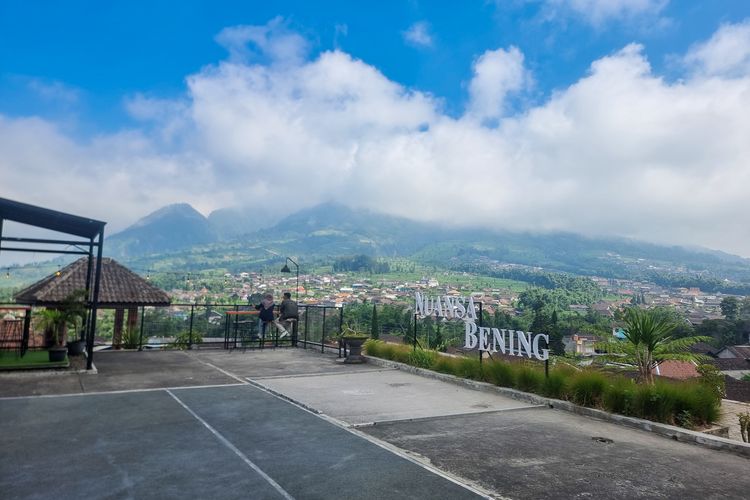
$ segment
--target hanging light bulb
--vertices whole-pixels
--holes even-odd
[[[10,277],[9,268],[6,268],[6,273],[5,277],[6,279],[10,279]]]
[[[145,279],[148,281],[150,281],[151,277],[150,274],[150,270],[147,270],[147,275]]]

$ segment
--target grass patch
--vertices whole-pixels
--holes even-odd
[[[456,358],[455,375],[464,378],[475,380],[482,380],[482,367],[480,364],[479,359],[474,358],[459,357],[461,358]]]
[[[435,351],[431,351],[418,348],[415,350],[413,350],[407,355],[408,363],[409,364],[416,367],[429,369],[434,365],[437,354]]]
[[[576,374],[570,379],[569,386],[569,394],[571,401],[582,406],[589,406],[591,407],[600,406],[603,394],[607,385],[607,377],[599,372],[587,370]]]
[[[455,359],[450,357],[444,356],[438,356],[436,359],[434,365],[430,368],[436,371],[442,373],[451,375],[455,375],[456,371],[456,364]]]
[[[53,363],[49,362],[49,355],[47,351],[27,351],[23,358],[12,352],[0,352],[0,370],[11,370],[34,369],[54,368],[65,367],[69,366],[69,361],[67,355],[63,361]]]
[[[603,394],[602,399],[602,407],[609,412],[629,416],[633,416],[635,411],[635,394],[638,387],[633,380],[621,377],[616,377],[610,381]]]
[[[569,376],[567,370],[553,369],[549,373],[549,377],[543,381],[542,389],[542,393],[544,396],[556,399],[564,399],[567,394],[567,380]]]
[[[519,390],[536,394],[540,394],[545,378],[544,372],[531,366],[524,364],[519,364],[517,366],[515,387]]]
[[[514,387],[516,377],[515,372],[510,364],[498,361],[493,361],[486,364],[485,369],[485,380],[488,382],[501,387]]]

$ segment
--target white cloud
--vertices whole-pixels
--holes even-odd
[[[652,17],[658,15],[668,4],[670,0],[543,0],[548,17],[553,17],[563,13],[569,13],[581,18],[591,25],[599,27],[612,20],[617,20]]]
[[[470,101],[469,106],[469,114],[481,120],[495,120],[503,116],[505,109],[505,101],[509,93],[520,91],[527,87],[531,80],[530,76],[524,68],[524,56],[517,47],[511,47],[507,51],[503,49],[491,50],[487,51],[478,58],[473,65],[474,75],[469,86]]]
[[[291,31],[287,28],[284,19],[277,16],[266,25],[256,26],[240,25],[223,29],[215,38],[218,43],[228,50],[231,61],[241,63],[247,62],[255,56],[262,55],[266,57],[268,61],[279,64],[301,64],[309,49],[307,41],[299,34]]]
[[[333,43],[336,48],[340,48],[340,39],[348,36],[348,24],[336,24],[334,27],[334,36]]]
[[[108,234],[125,228],[139,217],[166,204],[191,200],[199,210],[215,209],[216,196],[225,196],[234,203],[240,200],[214,176],[209,160],[189,153],[169,154],[157,151],[149,137],[137,131],[95,137],[85,144],[78,143],[67,135],[61,127],[37,118],[12,119],[0,116],[0,171],[3,179],[2,196],[10,199],[107,221]]]
[[[29,89],[33,91],[39,97],[47,101],[55,102],[66,105],[70,105],[75,104],[79,99],[80,95],[80,91],[61,82],[53,80],[45,80],[37,78],[29,78],[26,83]]]
[[[431,47],[434,42],[433,37],[430,31],[430,27],[428,23],[424,21],[420,21],[413,24],[405,31],[403,33],[404,40],[411,45],[422,47]]]
[[[523,55],[514,47],[487,52],[476,60],[474,78],[468,86],[471,99],[464,116],[455,119],[443,112],[441,100],[394,83],[375,68],[340,51],[325,52],[312,60],[290,58],[278,65],[266,51],[277,51],[264,41],[276,37],[272,28],[259,43],[247,42],[259,61],[251,64],[233,58],[189,76],[186,95],[175,103],[136,96],[127,103],[131,114],[149,122],[142,128],[80,142],[71,138],[62,127],[41,119],[0,118],[0,167],[4,197],[107,220],[110,234],[166,203],[189,202],[205,213],[224,206],[278,207],[279,216],[327,199],[427,221],[529,230],[564,230],[594,234],[624,235],[663,243],[704,245],[750,256],[750,240],[742,214],[750,213],[750,163],[750,76],[742,75],[703,77],[703,59],[691,59],[697,70],[681,82],[669,82],[654,74],[641,46],[633,44],[592,63],[588,73],[543,103],[509,115],[503,106],[508,93],[524,89]],[[490,117],[496,121],[489,127],[482,121]]]
[[[684,59],[687,66],[693,69],[694,73],[704,76],[719,76],[726,77],[747,76],[750,72],[750,19],[746,19],[743,23],[722,25],[716,33],[706,42],[697,44],[691,47]]]
[[[164,142],[169,143],[183,132],[189,120],[189,103],[177,100],[153,98],[139,93],[124,99],[124,106],[129,115],[139,121],[157,123],[160,137]]]

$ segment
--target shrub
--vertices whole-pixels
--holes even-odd
[[[698,366],[697,370],[701,376],[700,381],[713,392],[716,399],[720,401],[726,395],[726,384],[724,375],[716,366],[708,364],[702,364]]]
[[[521,364],[516,368],[515,387],[520,390],[526,392],[540,393],[544,383],[544,372],[527,365]]]
[[[658,421],[658,408],[660,401],[660,396],[655,385],[645,384],[638,384],[636,390],[634,400],[634,416]]]
[[[390,360],[391,359],[398,362],[408,364],[410,359],[410,356],[413,351],[413,348],[409,346],[395,346],[394,344]]]
[[[612,413],[616,413],[629,416],[633,416],[635,411],[634,404],[636,385],[633,380],[621,377],[615,377],[607,386],[604,391],[601,402],[603,408]]]
[[[695,426],[693,417],[691,413],[687,410],[683,410],[675,416],[675,421],[676,425],[686,428],[692,428]]]
[[[411,351],[408,355],[408,359],[407,363],[411,365],[416,367],[429,369],[435,362],[437,355],[434,351],[426,350],[419,348]]]
[[[175,338],[174,342],[168,345],[168,348],[172,348],[182,350],[189,349],[191,345],[190,340],[190,332],[181,332]],[[193,333],[192,344],[198,344],[202,343],[203,339],[202,335],[195,332]]]
[[[452,375],[456,374],[456,359],[451,357],[443,356],[438,356],[432,368],[438,372]]]
[[[392,344],[384,343],[378,347],[379,351],[379,357],[390,360],[394,360],[394,354],[397,347]]]
[[[577,374],[570,379],[570,397],[574,403],[584,406],[597,406],[601,404],[602,396],[607,386],[607,379],[602,373],[594,371],[585,371]]]
[[[503,387],[514,387],[515,383],[515,373],[511,365],[507,363],[499,361],[495,361],[485,364],[485,376],[487,381],[495,385]]]
[[[482,369],[479,360],[476,358],[470,358],[464,357],[462,358],[458,358],[455,368],[455,374],[457,376],[474,380],[482,380]]]
[[[716,394],[713,388],[703,383],[685,382],[673,386],[671,390],[674,401],[674,424],[686,426],[691,425],[703,425],[708,424],[718,419],[720,408],[720,399],[717,399]],[[690,414],[690,422],[685,422],[689,425],[684,425],[678,419],[679,415]]]
[[[364,343],[364,349],[367,354],[376,357],[382,357],[382,347],[384,342],[377,340],[371,338]]]
[[[656,384],[653,391],[648,393],[649,397],[645,401],[643,417],[665,423],[688,427],[707,424],[718,419],[720,401],[716,397],[714,389],[702,383],[690,382],[678,383],[661,382]]]
[[[126,349],[135,349],[139,347],[141,339],[139,330],[135,328],[126,328],[123,334],[122,341],[122,346]],[[189,341],[189,333],[183,333],[178,336],[178,340],[181,336],[185,337],[184,343],[187,344]],[[196,341],[194,338],[194,343],[200,343],[202,339]]]
[[[738,414],[738,419],[740,427],[741,437],[743,442],[748,442],[749,437],[750,433],[750,412],[746,412]]]
[[[553,369],[549,371],[549,376],[543,381],[542,390],[542,394],[547,397],[558,399],[565,399],[567,392],[567,379],[569,375],[566,374],[566,371]]]
[[[700,405],[692,394],[694,389],[701,390],[708,398],[709,402],[713,401],[713,394],[706,388],[701,388],[700,384],[690,384],[690,388],[663,381],[650,386],[646,385],[639,386],[635,397],[637,416],[664,423],[675,424],[675,416],[683,410],[688,410],[692,416],[700,419],[699,415],[692,412],[697,409],[699,413],[706,413],[698,408]]]

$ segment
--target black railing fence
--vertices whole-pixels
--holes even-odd
[[[258,320],[257,312],[254,307],[245,305],[207,304],[173,304],[166,307],[143,307],[139,309],[139,317],[132,328],[124,327],[120,343],[109,342],[104,335],[98,336],[96,345],[100,348],[106,346],[117,348],[147,349],[156,348],[174,348],[187,349],[195,347],[238,348],[254,348],[296,346],[307,348],[338,349],[338,338],[342,331],[343,307],[304,305],[299,306],[299,319],[286,324],[289,331],[285,336],[273,322],[263,326]]]
[[[120,338],[113,342],[114,311],[100,309],[95,348],[135,349],[174,348],[182,349],[201,348],[245,349],[273,347],[293,347],[342,352],[341,333],[352,331],[393,342],[401,342],[418,347],[472,356],[491,357],[486,353],[464,349],[464,321],[433,317],[419,317],[414,315],[414,308],[406,304],[347,304],[343,306],[321,305],[299,305],[299,321],[284,325],[290,331],[286,334],[271,323],[262,328],[254,306],[245,304],[192,304],[184,303],[161,307],[142,307],[137,310],[138,316],[125,321]],[[500,322],[502,318],[484,314],[480,303],[477,310],[479,326],[510,328],[514,326]],[[31,332],[34,338],[40,337],[39,332]]]

